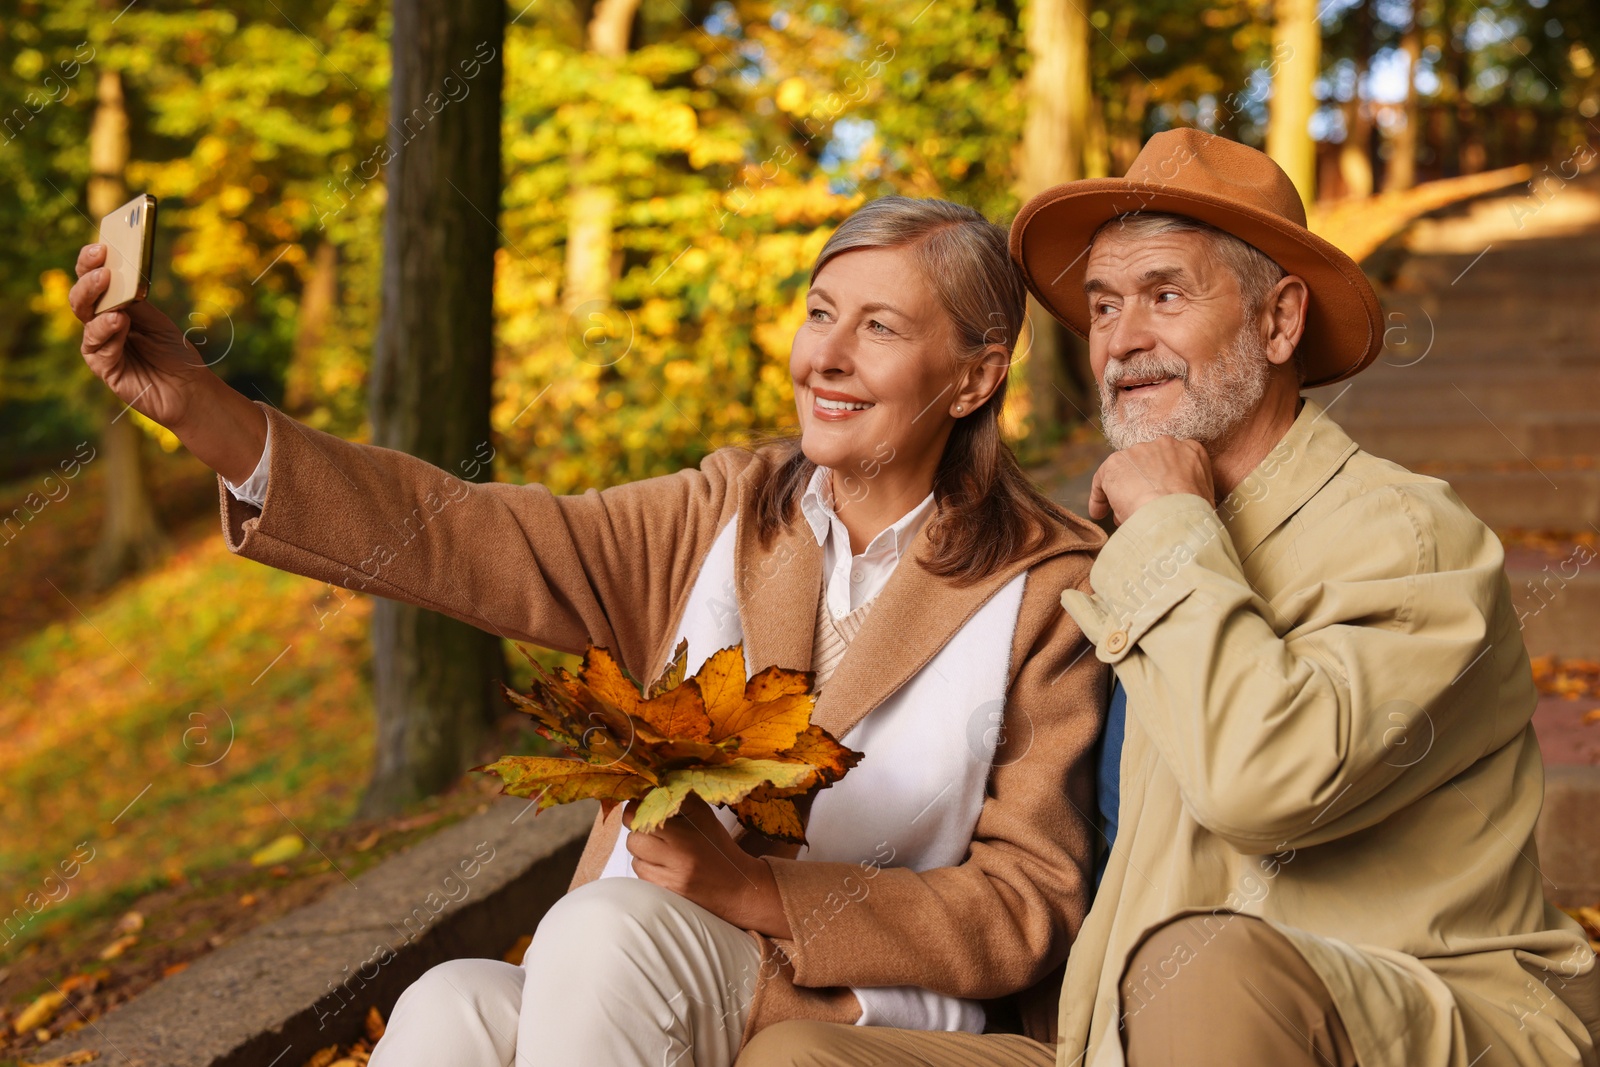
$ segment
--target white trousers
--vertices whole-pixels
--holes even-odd
[[[370,1067],[729,1067],[735,1062],[761,962],[755,937],[673,892],[638,879],[613,877],[592,881],[560,898],[540,922],[520,967],[493,959],[459,959],[434,966],[403,992],[371,1057]]]

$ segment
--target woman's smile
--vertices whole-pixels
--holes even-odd
[[[831,390],[813,388],[813,398],[812,415],[820,420],[837,422],[853,418],[875,406],[873,402],[863,400],[852,395]]]

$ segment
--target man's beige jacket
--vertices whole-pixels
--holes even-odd
[[[1092,594],[1069,589],[1061,599],[1127,689],[1119,831],[1106,874],[1069,960],[1060,1009],[1060,1065],[1121,1064],[1118,983],[1143,934],[1175,913],[1214,912],[1213,931],[1234,912],[1263,917],[1289,936],[1330,989],[1362,1065],[1406,1067],[1596,1063],[1600,984],[1593,953],[1576,923],[1545,902],[1533,832],[1542,802],[1542,762],[1530,719],[1537,698],[1497,539],[1444,484],[1365,453],[1309,399],[1280,445],[1219,508],[1192,494],[1162,497],[1135,512],[1104,547],[1091,572]],[[1132,977],[1136,989],[1121,1010],[1138,1012],[1203,944]]]
[[[984,581],[961,587],[916,563],[927,547],[927,524],[919,531],[818,700],[812,720],[840,737],[904,685],[998,590],[1028,572],[1011,646],[1001,743],[965,862],[932,870],[769,857],[795,939],[760,938],[763,964],[744,1035],[787,1017],[854,1022],[860,1009],[848,987],[919,985],[951,996],[990,1001],[989,1014],[1048,1041],[1052,1036],[1062,963],[1087,907],[1092,859],[1093,749],[1110,675],[1058,601],[1061,589],[1086,587],[1092,553],[1106,538],[1094,525],[1076,519]],[[262,509],[236,500],[218,477],[224,538],[230,551],[281,569],[428,608],[509,638],[573,653],[593,644],[612,648],[636,679],[659,676],[702,563],[723,527],[737,520],[734,583],[748,665],[809,669],[822,582],[822,548],[801,515],[766,546],[743,519],[772,469],[772,450],[721,449],[690,470],[573,496],[556,496],[541,485],[470,484],[403,452],[343,441],[260,404],[271,422],[270,471]],[[621,807],[596,823],[573,885],[598,876],[620,826]]]

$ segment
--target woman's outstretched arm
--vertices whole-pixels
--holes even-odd
[[[229,481],[239,485],[254,471],[271,430],[266,499],[259,508],[237,499],[219,482],[224,536],[230,551],[284,570],[428,608],[509,638],[576,653],[591,643],[612,648],[637,677],[654,677],[664,634],[683,607],[701,560],[736,505],[735,481],[754,455],[729,449],[709,456],[700,469],[572,496],[556,496],[543,486],[470,482],[398,450],[350,442],[304,425],[266,404],[247,399],[216,376],[173,322],[146,301],[117,312],[94,315],[93,304],[105,287],[100,246],[85,246],[69,301],[84,325],[83,359],[125,403],[170,429],[201,459]]]

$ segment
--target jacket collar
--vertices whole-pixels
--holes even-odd
[[[1303,398],[1302,408],[1287,433],[1252,472],[1218,505],[1217,511],[1241,561],[1248,557],[1266,538],[1294,514],[1332,478],[1359,446],[1328,416],[1324,408],[1311,398]]]
[[[1063,552],[1097,548],[1105,536],[1085,520],[1055,529],[1044,543],[982,581],[964,587],[928,571],[918,562],[928,549],[932,518],[920,528],[871,608],[850,649],[819,696],[812,721],[841,739],[857,722],[912,678],[997,591],[1033,565]],[[788,523],[765,550],[760,544],[753,521],[743,521],[766,472],[765,464],[752,464],[743,480],[735,545],[735,579],[747,668],[760,669],[774,663],[792,669],[811,669],[816,615],[822,594],[822,548],[804,520]]]

